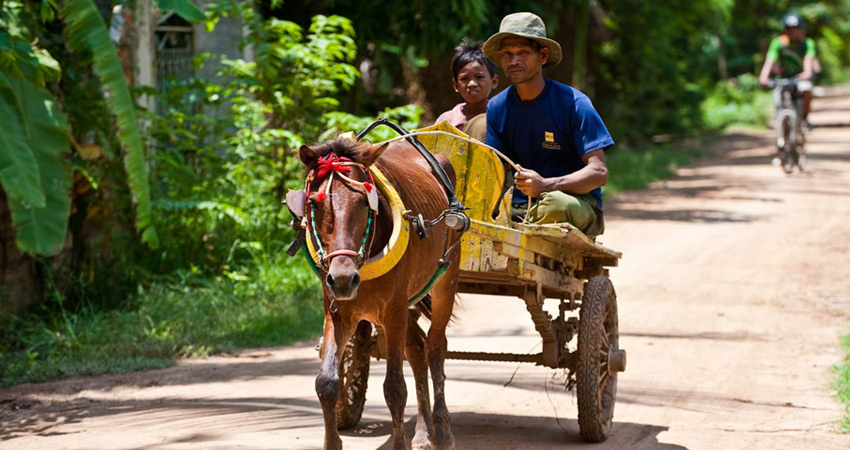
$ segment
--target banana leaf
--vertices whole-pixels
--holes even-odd
[[[200,8],[191,0],[157,0],[157,7],[164,12],[173,12],[188,21],[197,23],[205,21],[205,16],[201,8]]]
[[[115,115],[119,131],[118,136],[126,152],[124,160],[129,186],[134,198],[136,207],[136,225],[142,236],[142,241],[154,248],[158,246],[158,237],[153,223],[148,174],[143,146],[139,131],[135,107],[116,48],[110,39],[106,25],[92,0],[66,0],[59,13],[66,26],[67,44],[72,51],[79,54],[90,53],[94,64],[94,71],[106,91],[106,99],[109,110]]]
[[[70,210],[71,177],[63,155],[70,148],[68,119],[59,110],[51,94],[27,80],[0,74],[0,108],[6,118],[4,126],[0,128],[0,139],[3,157],[17,156],[32,160],[36,168],[19,168],[30,173],[27,177],[36,176],[36,185],[29,188],[39,190],[41,202],[31,202],[24,197],[13,194],[15,183],[6,182],[14,173],[4,171],[2,178],[6,190],[18,247],[23,252],[46,256],[54,255],[63,248]],[[14,146],[6,147],[6,142],[16,142]]]

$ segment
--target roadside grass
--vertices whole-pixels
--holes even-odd
[[[45,381],[68,376],[126,372],[137,370],[167,367],[180,357],[204,357],[212,354],[246,348],[284,345],[320,334],[322,324],[322,305],[316,277],[301,257],[274,263],[256,265],[252,270],[253,278],[242,277],[238,282],[225,278],[196,280],[188,285],[184,282],[158,283],[140,288],[123,309],[105,311],[88,309],[72,313],[38,315],[25,319],[5,317],[0,346],[0,389],[21,383]]]
[[[698,158],[707,154],[707,148],[702,143],[699,145],[662,145],[649,148],[645,150],[635,150],[628,148],[619,149],[615,147],[607,159],[607,163],[609,171],[609,181],[603,189],[606,196],[610,196],[624,191],[641,189],[653,182],[672,177],[677,169],[688,165]]]
[[[836,398],[845,405],[845,414],[840,426],[841,433],[850,433],[850,333],[842,337],[840,343],[842,348],[846,354],[844,360],[841,364],[835,366],[836,378],[833,384],[833,388],[837,391]]]

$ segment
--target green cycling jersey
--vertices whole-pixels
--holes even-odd
[[[816,57],[815,43],[811,38],[807,38],[796,44],[792,44],[789,36],[784,34],[773,39],[771,42],[766,55],[767,60],[776,62],[773,69],[773,75],[779,77],[788,78],[802,73],[804,69],[803,64],[804,58],[808,56]]]

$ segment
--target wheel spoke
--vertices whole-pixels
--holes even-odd
[[[599,381],[599,385],[601,389],[599,390],[600,394],[600,396],[603,391],[604,393],[604,388],[610,376],[610,373],[606,373],[605,375],[601,377]]]

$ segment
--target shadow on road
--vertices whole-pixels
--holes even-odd
[[[245,362],[232,362],[224,363],[213,360],[182,365],[163,369],[112,375],[105,375],[89,377],[80,377],[42,383],[17,386],[0,392],[0,402],[29,395],[48,394],[57,394],[70,395],[86,390],[108,392],[125,387],[139,387],[144,388],[164,386],[180,386],[220,382],[247,381],[255,379],[291,376],[315,376],[319,370],[319,358],[289,358],[284,360],[268,359],[264,353],[258,359],[254,356],[245,357]]]
[[[813,124],[815,128],[850,128],[850,122],[830,122],[826,123],[818,122]]]
[[[269,431],[302,427],[305,416],[321,418],[321,410],[317,400],[300,398],[250,397],[218,399],[196,399],[160,398],[153,400],[133,400],[111,401],[81,397],[69,402],[47,404],[23,400],[6,402],[0,412],[0,442],[24,435],[55,436],[57,427],[87,422],[100,417],[110,417],[109,421],[112,427],[161,427],[164,423],[176,428],[185,428],[201,423],[205,433],[227,432],[237,423],[240,428],[261,431]]]
[[[525,449],[545,450],[550,449],[585,449],[592,448],[596,450],[619,449],[666,450],[687,450],[687,447],[659,442],[658,436],[669,428],[653,425],[615,421],[610,436],[605,442],[598,444],[588,444],[581,439],[577,422],[573,419],[556,419],[550,416],[517,416],[501,414],[487,414],[467,412],[452,413],[452,427],[458,449],[470,450]],[[390,426],[387,422],[386,427],[387,439],[377,450],[388,450],[392,448],[392,442],[389,436]],[[407,438],[413,437],[414,421],[410,420],[406,425]]]

